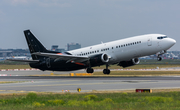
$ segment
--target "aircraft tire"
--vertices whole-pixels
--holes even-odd
[[[94,71],[95,70],[91,68],[87,68],[86,72],[89,73],[93,73]]]
[[[110,74],[110,70],[108,69],[104,69],[103,72],[105,74]]]
[[[162,57],[158,57],[157,60],[160,61],[162,60]]]

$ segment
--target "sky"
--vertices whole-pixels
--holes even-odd
[[[176,40],[178,42],[169,50],[180,50],[180,33],[180,0],[0,0],[0,48],[5,49],[11,48],[16,49],[21,49],[19,48],[28,49],[23,32],[25,30],[30,29],[31,31],[40,41],[47,49],[50,49],[52,45],[59,45],[59,48],[67,48],[67,44],[72,42],[76,43],[80,43],[84,47],[99,44],[102,42],[107,42],[121,39],[139,35],[156,33],[160,34],[164,34]]]

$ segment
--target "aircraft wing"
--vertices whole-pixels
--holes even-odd
[[[12,61],[24,62],[33,63],[38,63],[40,61],[38,60],[25,60],[13,59],[7,59],[5,60]]]
[[[42,56],[44,56],[56,59],[54,61],[62,60],[66,60],[66,63],[70,62],[74,62],[72,63],[77,62],[82,62],[87,61],[90,59],[88,57],[82,56],[77,56],[69,55],[59,54],[53,53],[49,53],[35,52],[37,53],[33,53],[31,54]]]

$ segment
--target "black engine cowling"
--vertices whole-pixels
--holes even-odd
[[[123,67],[123,68],[131,66],[138,64],[139,64],[140,60],[138,58],[134,58],[129,61],[121,61],[118,65]]]
[[[109,60],[109,59],[107,54],[99,54],[97,55],[91,56],[90,58],[90,62],[91,66],[97,66],[102,65],[110,61]]]

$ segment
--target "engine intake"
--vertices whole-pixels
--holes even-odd
[[[106,54],[102,54],[101,57],[102,62],[107,63],[109,60],[108,55]]]
[[[134,58],[129,61],[121,61],[118,65],[123,67],[123,68],[135,65],[140,63],[140,60],[138,58]]]
[[[91,66],[98,66],[106,63],[109,62],[109,59],[107,54],[99,54],[97,55],[91,56],[90,59]]]

